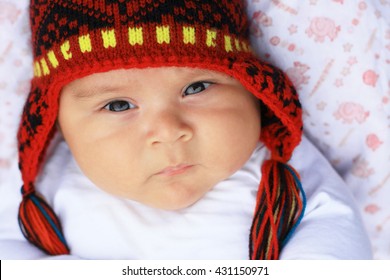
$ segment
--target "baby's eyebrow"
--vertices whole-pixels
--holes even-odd
[[[95,85],[87,89],[72,90],[71,92],[74,97],[78,99],[90,99],[95,98],[101,95],[101,94],[105,94],[119,92],[124,88],[119,86],[106,85],[102,86],[98,85]]]
[[[189,68],[188,74],[190,77],[196,75],[196,74],[200,75],[211,76],[216,76],[218,72],[210,70],[199,68]]]

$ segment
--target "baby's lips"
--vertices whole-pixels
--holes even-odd
[[[169,166],[156,173],[156,175],[171,176],[177,175],[181,174],[185,172],[193,167],[193,165],[189,164],[177,164],[179,165]]]

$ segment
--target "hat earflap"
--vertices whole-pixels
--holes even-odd
[[[24,193],[23,188],[22,187],[23,198],[19,210],[19,225],[25,238],[38,247],[50,255],[56,255],[69,254],[70,252],[65,240],[59,220],[50,206],[34,192]]]
[[[303,216],[306,203],[305,195],[301,185],[298,173],[288,164],[272,159],[264,162],[262,166],[262,178],[259,186],[254,217],[250,233],[250,239],[249,249],[250,259],[259,260],[270,260],[279,259],[280,252],[283,246],[292,235]]]

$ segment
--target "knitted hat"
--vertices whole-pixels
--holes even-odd
[[[118,69],[172,66],[201,68],[222,72],[232,76],[261,101],[262,127],[260,139],[271,150],[271,158],[262,165],[262,177],[259,188],[253,222],[250,234],[249,257],[253,259],[277,259],[282,247],[293,231],[303,215],[304,195],[300,186],[298,174],[287,163],[294,149],[300,142],[302,129],[301,110],[297,95],[291,83],[280,70],[257,59],[250,50],[248,38],[248,23],[241,0],[146,0],[142,1],[126,0],[62,0],[44,1],[32,0],[30,9],[34,63],[34,75],[29,96],[24,109],[18,135],[20,168],[23,181],[22,193],[23,197],[19,211],[19,223],[24,236],[33,244],[52,255],[70,253],[58,219],[52,209],[36,191],[34,183],[44,162],[45,152],[56,131],[56,122],[59,105],[59,95],[63,86],[74,80],[94,73]]]

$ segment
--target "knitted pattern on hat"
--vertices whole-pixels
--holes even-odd
[[[19,212],[19,222],[23,233],[28,240],[49,254],[66,254],[70,252],[58,218],[45,200],[36,193],[34,183],[44,162],[46,150],[56,131],[59,95],[63,86],[76,79],[95,73],[118,69],[170,66],[202,68],[225,73],[240,81],[243,86],[260,100],[262,105],[262,130],[260,138],[271,151],[271,159],[262,165],[262,179],[260,183],[250,236],[249,254],[252,259],[277,259],[283,245],[292,233],[302,217],[304,209],[304,194],[299,182],[299,176],[287,163],[294,149],[300,142],[302,130],[301,109],[295,89],[282,71],[257,59],[251,51],[248,39],[248,24],[242,2],[237,0],[147,0],[143,1],[125,0],[112,1],[70,0],[39,1],[31,1],[30,11],[34,60],[34,75],[29,96],[24,109],[18,135],[19,149],[19,164],[23,180],[22,192],[23,198]]]

